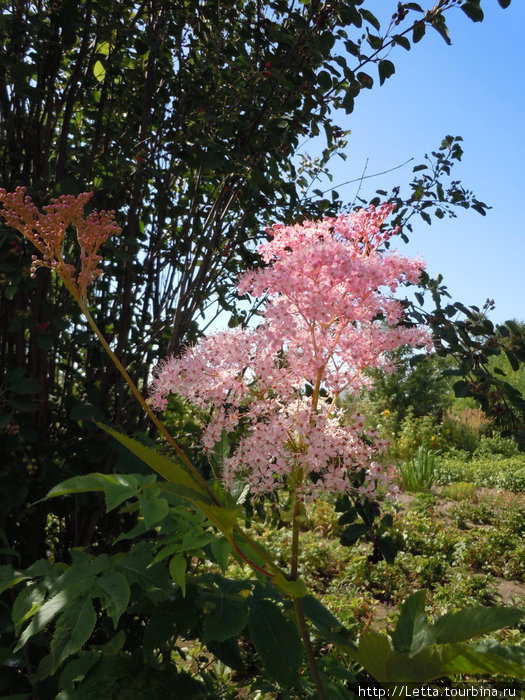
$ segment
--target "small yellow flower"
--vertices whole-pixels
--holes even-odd
[[[383,412],[383,414],[387,419],[390,415],[390,411],[389,409],[385,409]]]

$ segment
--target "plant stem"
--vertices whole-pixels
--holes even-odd
[[[301,634],[308,664],[312,675],[318,698],[318,700],[327,700],[325,695],[310,638],[302,605],[301,598],[293,597],[297,621]],[[297,580],[298,576],[300,523],[299,516],[301,512],[301,502],[298,496],[298,487],[302,480],[302,474],[300,469],[299,471],[293,494],[294,501],[293,506],[292,535],[291,569],[290,580]]]
[[[326,697],[320,676],[306,623],[301,598],[295,597],[293,598],[298,625],[302,636],[302,637],[306,655],[318,697],[318,700],[326,700]]]

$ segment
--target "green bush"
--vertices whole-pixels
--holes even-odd
[[[481,486],[508,490],[516,492],[525,492],[525,455],[517,455],[513,457],[480,457],[467,461],[446,456],[441,459],[437,467],[437,481],[442,484],[449,484],[455,482],[469,482]]]
[[[510,438],[504,438],[498,433],[496,433],[491,437],[484,435],[481,436],[473,453],[473,457],[482,457],[494,455],[501,455],[507,457],[512,457],[520,454],[518,446],[514,440]]]

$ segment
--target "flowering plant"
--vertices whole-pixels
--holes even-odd
[[[339,217],[268,229],[270,241],[258,248],[266,267],[242,275],[238,292],[265,298],[264,320],[257,328],[220,332],[206,338],[177,358],[169,358],[158,366],[152,388],[152,405],[158,409],[166,409],[168,393],[180,393],[204,409],[212,404],[214,411],[201,439],[205,449],[212,450],[224,431],[230,432],[239,425],[245,429],[234,452],[224,463],[223,483],[228,491],[242,479],[256,496],[288,484],[301,502],[320,493],[352,491],[352,479],[359,470],[366,470],[366,480],[359,488],[360,492],[370,494],[385,475],[373,459],[387,444],[371,431],[365,437],[362,417],[356,414],[349,425],[344,425],[336,401],[342,392],[356,393],[369,383],[365,370],[372,367],[391,369],[390,352],[401,345],[421,346],[431,343],[427,329],[402,326],[403,306],[391,296],[402,282],[416,283],[424,263],[387,251],[385,244],[392,234],[380,228],[393,207],[388,204]]]
[[[261,583],[231,581],[217,576],[206,579],[196,600],[204,607],[203,639],[211,651],[231,664],[233,644],[246,627],[270,677],[282,687],[306,687],[301,677],[302,643],[319,700],[338,688],[319,670],[307,625],[307,617],[320,636],[344,650],[380,682],[430,680],[446,673],[483,672],[519,673],[524,655],[517,648],[474,647],[452,643],[517,622],[523,613],[510,609],[475,609],[444,617],[431,627],[424,617],[424,596],[415,593],[405,603],[391,641],[374,631],[364,632],[358,647],[349,641],[338,620],[308,593],[299,576],[299,543],[304,501],[327,491],[358,497],[356,509],[365,523],[350,525],[341,538],[349,545],[372,526],[375,507],[366,499],[385,476],[372,457],[386,445],[375,433],[365,434],[363,422],[358,414],[345,426],[336,402],[342,392],[357,392],[367,384],[366,369],[372,367],[391,369],[390,352],[401,345],[419,346],[431,343],[426,330],[403,325],[403,306],[391,296],[401,283],[416,283],[423,264],[388,251],[387,242],[392,234],[381,229],[391,205],[330,219],[270,228],[270,241],[259,249],[266,267],[242,276],[239,291],[265,297],[264,320],[257,328],[214,334],[178,357],[160,363],[153,382],[150,406],[108,344],[87,309],[87,287],[100,274],[98,249],[109,235],[119,230],[111,212],[93,213],[84,218],[82,209],[92,195],[62,196],[39,212],[21,187],[12,195],[0,190],[3,217],[34,244],[42,255],[33,259],[32,270],[47,266],[56,272],[79,305],[100,342],[142,406],[179,458],[174,460],[106,426],[99,425],[168,481],[164,493],[176,498],[180,520],[152,561],[137,553],[145,569],[170,556],[169,571],[183,597],[186,591],[186,554],[193,556],[198,542],[211,542],[201,523],[186,523],[187,508],[178,504],[181,498],[197,507],[223,536],[215,540],[215,558],[224,572],[230,552],[253,568]],[[5,589],[28,581],[14,604],[13,615],[18,628],[24,625],[16,651],[58,615],[47,668],[51,674],[88,641],[98,619],[92,599],[97,598],[115,626],[129,603],[130,589],[126,574],[136,583],[137,554],[98,557],[79,552],[64,574],[45,560],[21,573],[7,566],[0,574]],[[202,407],[213,406],[212,418],[203,433],[202,446],[209,451],[232,429],[241,433],[234,452],[225,460],[222,478],[227,490],[244,481],[255,496],[287,487],[292,538],[289,573],[278,567],[271,555],[238,525],[239,511],[204,479],[153,411],[165,409],[169,392],[178,392]],[[147,529],[168,515],[168,501],[160,498],[157,511],[151,505],[164,484],[130,475],[89,474],[60,483],[46,497],[103,489],[108,510],[137,495]],[[63,239],[71,223],[76,230],[81,259],[73,264],[62,259]],[[375,538],[389,549],[383,532],[391,522],[385,515]],[[275,587],[266,595],[264,584],[269,578]],[[295,609],[295,624],[283,613]],[[79,674],[75,659],[67,672]],[[344,515],[346,524],[356,517],[348,511]],[[169,586],[168,604],[173,603],[173,588]]]

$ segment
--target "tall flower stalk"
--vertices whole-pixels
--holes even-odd
[[[199,506],[226,536],[241,559],[279,585],[293,598],[296,618],[319,699],[325,698],[301,603],[304,585],[300,584],[300,534],[306,503],[324,493],[372,494],[380,482],[388,487],[383,471],[373,459],[386,445],[374,432],[365,433],[363,419],[358,413],[345,423],[337,399],[344,393],[355,394],[368,385],[367,368],[392,369],[390,352],[403,345],[418,346],[430,344],[426,330],[404,326],[402,305],[392,296],[400,284],[417,282],[423,263],[389,251],[385,245],[392,234],[382,228],[393,207],[387,204],[348,215],[289,226],[276,226],[267,230],[269,241],[258,249],[266,266],[244,274],[239,281],[239,293],[264,298],[262,323],[256,328],[219,332],[186,349],[182,356],[164,359],[155,370],[150,402],[146,401],[94,321],[87,304],[87,287],[101,274],[99,249],[109,236],[120,232],[112,212],[93,212],[84,218],[83,209],[91,197],[91,193],[56,198],[40,212],[21,187],[12,194],[0,189],[1,212],[7,222],[35,245],[41,256],[33,256],[31,275],[41,266],[55,270],[80,307],[92,329],[148,416],[176,453],[211,505]],[[278,490],[286,492],[292,539],[289,572],[283,572],[240,526],[227,527],[222,504],[153,411],[166,410],[169,393],[178,393],[202,408],[213,408],[202,437],[203,450],[211,451],[224,434],[236,430],[240,436],[231,455],[225,460],[220,478],[228,492],[243,482],[255,498]],[[75,230],[81,255],[75,265],[62,259],[63,240],[70,225]],[[257,564],[237,545],[239,536],[262,563]]]

